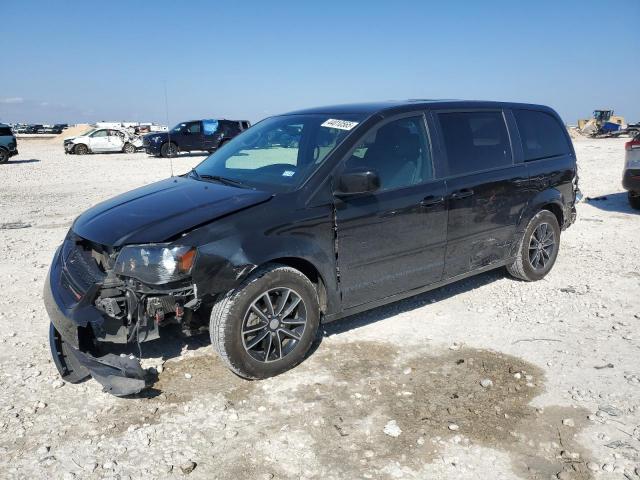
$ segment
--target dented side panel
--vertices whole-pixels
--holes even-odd
[[[236,287],[258,266],[276,260],[295,263],[299,261],[305,262],[318,272],[327,292],[327,311],[339,311],[340,305],[336,274],[336,263],[334,251],[334,236],[331,205],[303,208],[296,208],[291,195],[281,195],[264,204],[202,227],[187,234],[180,241],[195,245],[199,244],[197,258],[192,275],[199,297],[205,301]]]

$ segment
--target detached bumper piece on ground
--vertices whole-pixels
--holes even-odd
[[[50,344],[54,362],[63,379],[76,383],[85,379],[90,375],[104,387],[104,391],[117,396],[125,396],[137,394],[147,387],[147,374],[141,367],[139,359],[133,356],[108,354],[98,358],[67,345],[52,323],[50,329]]]

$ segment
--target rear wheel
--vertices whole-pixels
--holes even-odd
[[[521,240],[515,261],[511,265],[507,265],[508,272],[515,277],[527,281],[536,281],[542,279],[551,269],[555,263],[559,251],[560,229],[556,216],[548,210],[542,210],[532,218],[527,227]]]
[[[248,278],[241,286],[227,294],[216,303],[211,311],[210,333],[213,346],[230,369],[241,377],[253,379],[272,377],[291,369],[303,360],[315,338],[319,323],[320,311],[316,289],[309,279],[298,270],[284,265],[272,264],[262,268]]]
[[[76,144],[74,148],[74,153],[78,155],[84,155],[88,153],[88,147],[84,144]]]
[[[628,194],[628,199],[630,206],[634,209],[640,210],[640,192],[633,192],[629,191]]]
[[[6,150],[2,149],[0,149],[0,164],[2,164],[8,162],[9,158],[8,152]]]
[[[162,145],[161,151],[161,155],[164,157],[174,157],[177,155],[178,149],[175,143],[164,143],[166,144]]]
[[[134,145],[130,143],[125,143],[123,150],[124,153],[129,154],[135,153],[136,149]]]
[[[88,369],[80,364],[76,358],[70,350],[71,347],[67,344],[55,328],[53,324],[50,324],[49,339],[51,351],[55,365],[63,380],[72,383],[79,383],[89,377],[90,373]]]

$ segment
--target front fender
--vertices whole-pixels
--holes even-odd
[[[323,282],[327,292],[328,310],[338,307],[339,296],[336,278],[334,244],[331,211],[329,207],[293,211],[287,222],[277,226],[271,225],[273,211],[279,211],[275,206],[267,204],[258,209],[251,209],[201,228],[184,238],[182,241],[198,243],[198,252],[192,275],[198,297],[204,301],[208,301],[239,286],[259,266],[276,261],[294,263],[302,262],[314,268]]]

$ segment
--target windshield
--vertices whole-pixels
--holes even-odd
[[[362,119],[361,115],[347,114],[335,115],[331,117],[325,114],[313,114],[309,115],[290,115],[269,118],[252,127],[236,137],[202,162],[194,171],[200,178],[219,177],[252,187],[276,191],[290,191],[302,184],[325,159],[328,155]]]
[[[170,130],[171,133],[178,133],[183,129],[186,127],[186,123],[181,123],[177,125]]]

